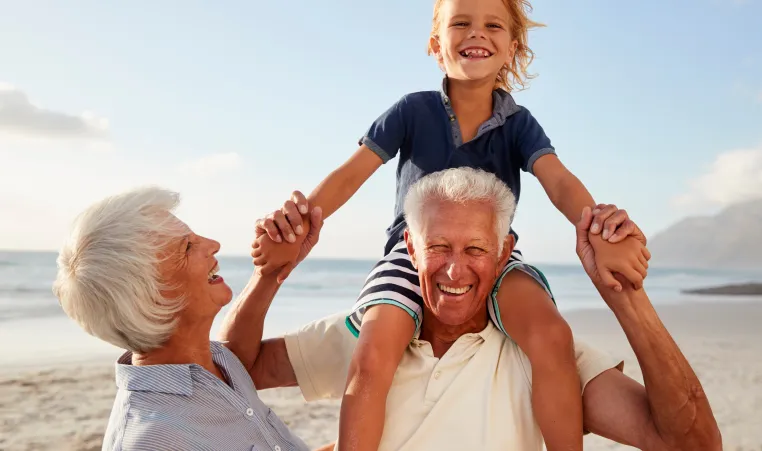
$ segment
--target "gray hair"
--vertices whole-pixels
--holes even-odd
[[[165,299],[160,291],[169,288],[161,282],[159,271],[163,246],[182,233],[172,212],[179,203],[179,194],[155,187],[146,187],[108,197],[90,206],[76,218],[70,235],[61,249],[57,260],[58,272],[52,289],[66,314],[75,321],[88,333],[121,348],[137,352],[145,352],[159,347],[170,337],[177,323],[175,316],[184,306],[182,299]]]
[[[494,206],[496,220],[495,227],[499,244],[499,252],[502,252],[504,240],[508,236],[515,211],[516,202],[515,197],[507,185],[493,174],[477,169],[461,167],[441,171],[427,175],[419,180],[409,189],[404,202],[404,213],[408,226],[414,237],[419,235],[421,230],[421,216],[426,202],[436,200],[463,204],[474,201],[490,202]]]

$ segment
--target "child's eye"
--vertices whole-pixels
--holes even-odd
[[[468,22],[458,21],[460,22],[456,22],[451,26],[455,27],[460,28],[466,27],[468,26]]]
[[[490,28],[498,29],[502,29],[502,26],[500,24],[494,23],[490,23],[492,24],[487,24],[487,27]]]

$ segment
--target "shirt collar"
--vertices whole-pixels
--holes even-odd
[[[493,116],[497,121],[499,125],[504,124],[507,118],[519,111],[520,107],[516,103],[510,93],[503,89],[500,88],[493,91]],[[452,108],[447,91],[447,75],[443,79],[440,93],[444,106],[448,111]]]
[[[193,370],[202,368],[196,364],[170,364],[139,366],[132,366],[132,352],[127,351],[117,360],[115,370],[116,384],[119,389],[130,391],[139,391],[172,394],[191,396],[193,392]],[[210,346],[213,361],[221,367],[225,367],[225,362],[220,343],[211,342]]]
[[[487,322],[487,326],[480,332],[473,332],[464,334],[457,339],[456,342],[464,339],[468,339],[477,338],[482,340],[482,342],[486,342],[491,335],[496,331],[496,327],[494,325],[491,320]],[[420,327],[415,333],[413,342],[415,345],[420,346],[428,342],[420,339]]]

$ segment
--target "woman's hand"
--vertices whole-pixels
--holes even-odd
[[[319,232],[323,225],[322,212],[319,206],[309,211],[309,206],[305,197],[301,192],[295,191],[290,199],[284,203],[282,208],[257,221],[255,231],[256,238],[252,246],[252,251],[251,255],[254,263],[262,274],[278,273],[278,282],[282,283],[290,273],[309,253],[319,240]],[[305,236],[305,229],[309,230]]]

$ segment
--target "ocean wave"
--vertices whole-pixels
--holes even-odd
[[[52,290],[51,286],[45,286],[43,287],[39,286],[35,287],[25,286],[16,286],[6,287],[0,286],[0,294],[26,294],[24,295],[33,294],[48,294],[52,296]]]

